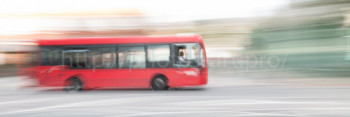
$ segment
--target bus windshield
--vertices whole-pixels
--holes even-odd
[[[176,55],[175,63],[175,67],[197,67],[201,65],[201,59],[200,50],[201,50],[199,45],[195,43],[189,43],[187,44],[175,44],[175,57]]]

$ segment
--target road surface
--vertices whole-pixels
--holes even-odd
[[[162,117],[166,116],[175,117],[183,116],[190,117],[223,117],[227,116],[242,117],[343,117],[350,116],[350,81],[346,78],[290,78],[290,75],[279,75],[267,73],[262,77],[257,77],[244,73],[233,75],[228,75],[217,73],[211,73],[208,86],[203,87],[189,88],[164,91],[138,90],[95,90],[78,93],[70,93],[53,90],[46,90],[34,88],[22,88],[25,83],[20,76],[0,78],[0,117],[59,117],[63,116],[68,117],[132,117],[136,116],[157,117]]]

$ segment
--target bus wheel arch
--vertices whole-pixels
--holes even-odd
[[[168,83],[169,79],[163,74],[155,74],[152,78],[151,82],[150,83],[151,89],[154,90],[167,90],[169,88]]]

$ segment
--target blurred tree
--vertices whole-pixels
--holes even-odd
[[[346,73],[345,71],[350,71],[350,65],[348,60],[346,59],[349,54],[349,48],[350,46],[347,42],[347,33],[348,28],[346,24],[348,17],[350,0],[298,0],[296,1],[292,1],[290,7],[282,10],[273,16],[264,20],[252,33],[252,43],[248,51],[251,53],[256,53],[283,58],[283,56],[288,55],[288,59],[284,64],[284,68],[289,68],[301,70],[321,71],[324,70],[334,73],[342,72],[346,76],[350,75],[350,73]]]

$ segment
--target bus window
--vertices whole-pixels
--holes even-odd
[[[200,46],[197,44],[176,44],[175,47],[175,66],[178,67],[196,67],[200,65],[200,63],[201,63],[199,54],[200,50]]]
[[[91,68],[91,63],[87,60],[89,59],[88,54],[89,54],[89,50],[83,49],[79,50],[67,50],[63,51],[63,59],[64,57],[63,61],[64,65],[68,65],[71,68],[80,69],[87,68]]]
[[[62,53],[61,49],[53,47],[42,47],[41,50],[41,65],[60,65],[62,63],[61,60],[61,53]]]
[[[145,57],[145,53],[144,46],[140,46],[136,47],[119,47],[118,50],[118,64],[119,68],[145,68],[146,66]]]
[[[91,62],[93,66],[93,68],[116,68],[116,59],[115,48],[113,47],[104,47],[102,48],[90,48],[91,52],[90,54]]]
[[[147,67],[152,68],[165,68],[170,67],[170,45],[149,45],[151,46],[147,46],[147,51],[148,55],[147,58],[148,62]]]

